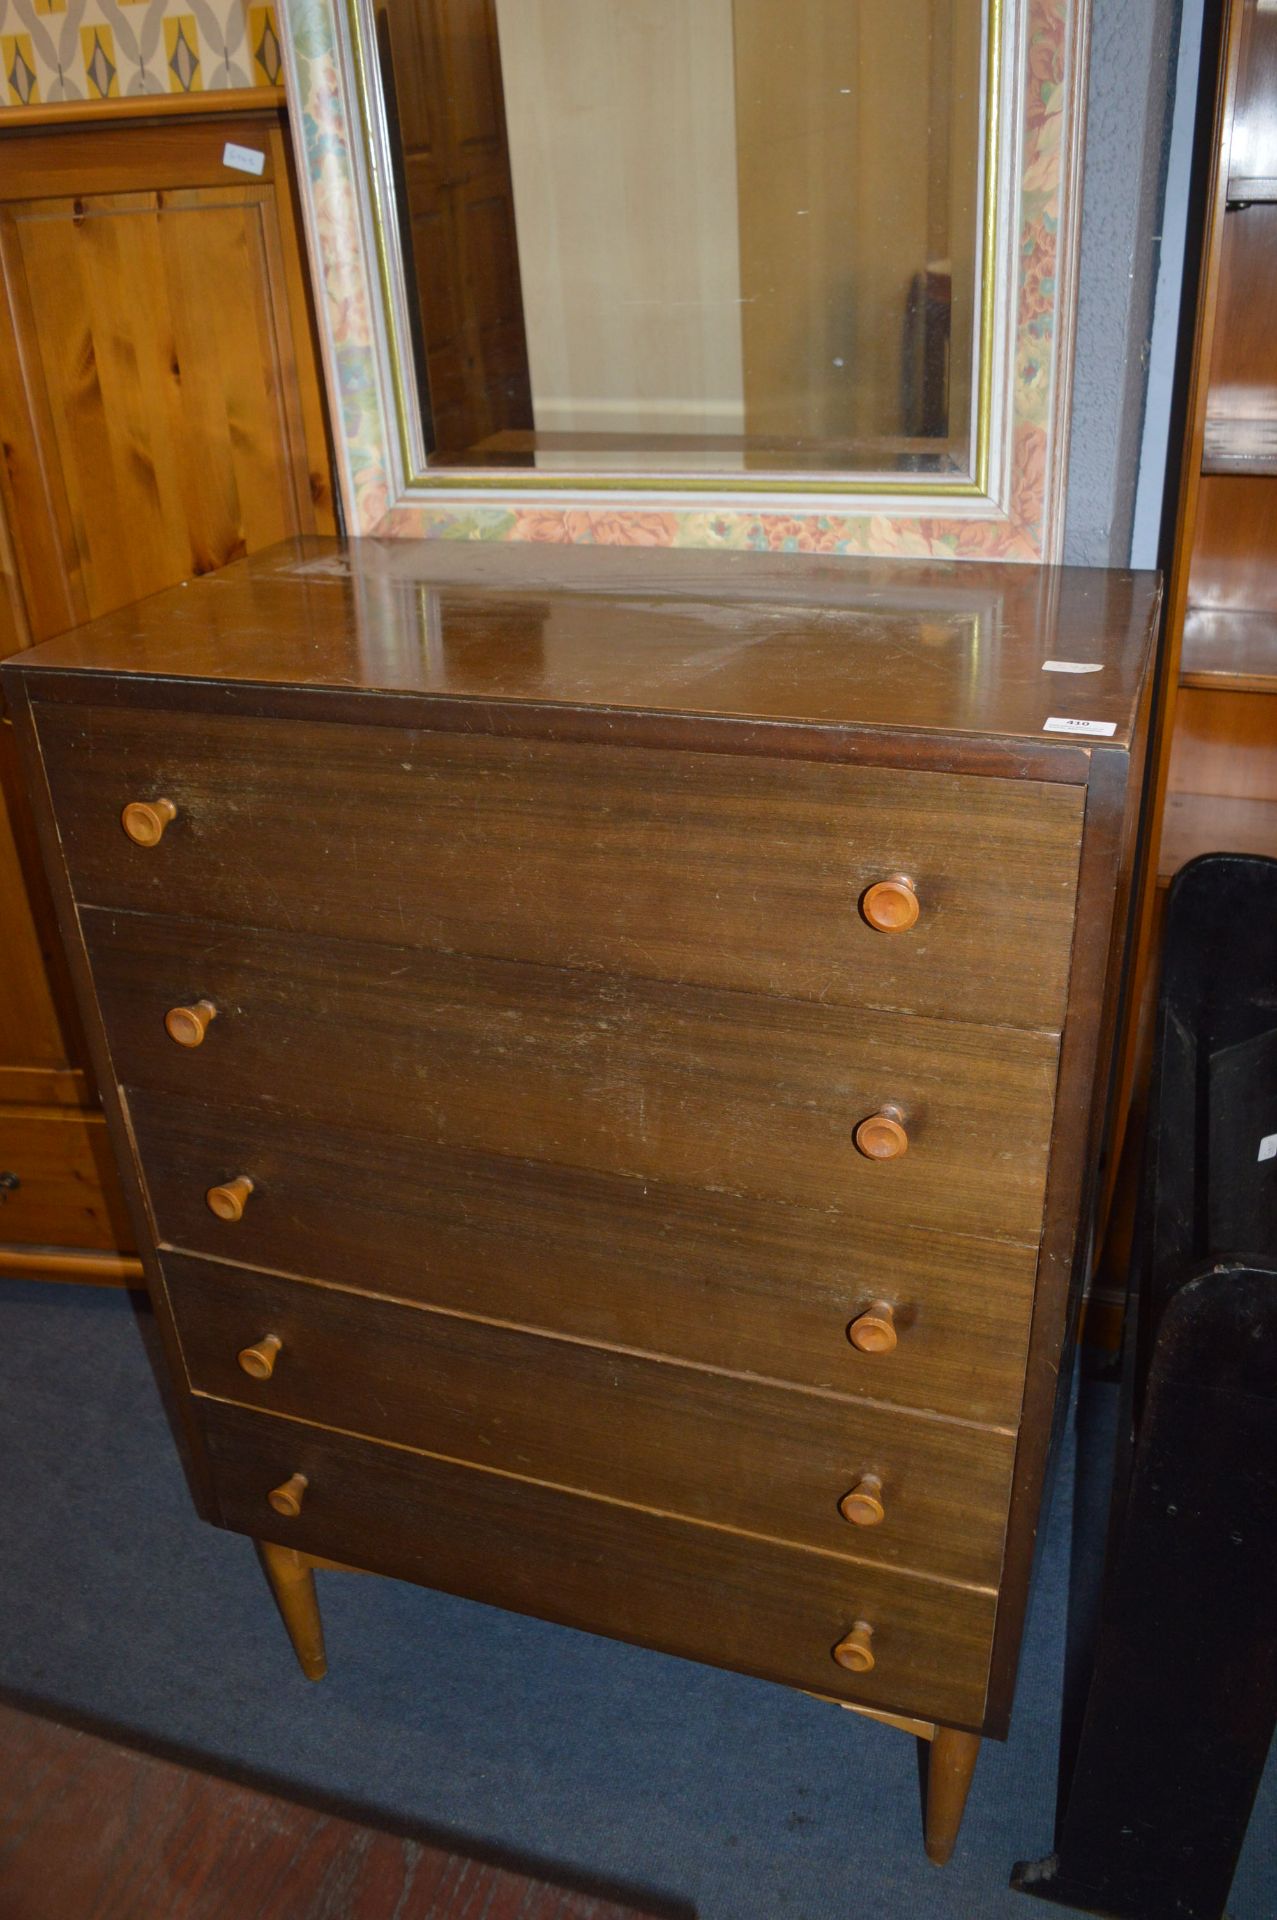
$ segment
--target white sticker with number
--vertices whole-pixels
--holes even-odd
[[[1101,737],[1112,737],[1116,731],[1116,723],[1111,721],[1090,720],[1065,717],[1051,717],[1044,722],[1043,731],[1066,734]]]
[[[229,142],[224,145],[223,163],[225,167],[260,177],[264,172],[266,156],[264,152]]]
[[[1102,672],[1102,663],[1085,663],[1076,661],[1058,660],[1051,659],[1044,662],[1042,668],[1043,672],[1050,672],[1070,674],[1088,674]]]
[[[1262,1138],[1259,1146],[1258,1161],[1263,1162],[1269,1160],[1277,1159],[1277,1133],[1273,1133]]]

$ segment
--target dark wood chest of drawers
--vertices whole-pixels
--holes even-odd
[[[144,603],[11,662],[5,676],[185,1422],[193,1490],[206,1517],[259,1539],[304,1661],[321,1666],[308,1570],[322,1560],[361,1566],[787,1683],[961,1736],[1005,1733],[1053,1415],[1086,1254],[1136,831],[1146,668],[1158,594],[1149,577],[1002,567],[304,542]]]

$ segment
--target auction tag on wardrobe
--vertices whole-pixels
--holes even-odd
[[[1261,1139],[1257,1158],[1259,1162],[1277,1159],[1277,1133],[1266,1135]]]
[[[1112,737],[1116,731],[1116,723],[1109,721],[1089,720],[1064,717],[1051,717],[1044,722],[1043,731],[1068,734],[1101,737]]]
[[[257,176],[263,175],[266,157],[264,152],[228,142],[224,145],[223,166]]]
[[[1071,674],[1088,674],[1102,671],[1102,663],[1089,663],[1061,660],[1048,660],[1043,663],[1042,671]]]

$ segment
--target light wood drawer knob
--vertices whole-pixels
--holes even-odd
[[[224,1184],[211,1187],[206,1194],[206,1202],[211,1211],[221,1220],[232,1223],[242,1219],[247,1201],[254,1190],[254,1182],[249,1176],[241,1175]]]
[[[898,1337],[894,1321],[894,1309],[886,1301],[875,1301],[851,1323],[847,1330],[847,1337],[858,1350],[867,1354],[882,1354],[892,1352],[897,1345]]]
[[[873,1669],[876,1663],[872,1647],[873,1627],[865,1621],[856,1621],[851,1632],[844,1637],[833,1650],[833,1658],[842,1668],[855,1673],[864,1673]]]
[[[880,1524],[885,1519],[885,1509],[882,1496],[883,1490],[881,1478],[874,1475],[865,1475],[853,1490],[846,1494],[839,1503],[839,1509],[845,1519],[858,1526],[872,1526]]]
[[[178,1044],[188,1048],[195,1048],[203,1043],[209,1025],[216,1016],[217,1009],[213,1002],[202,998],[191,1006],[178,1006],[170,1009],[165,1015],[164,1024],[169,1036]]]
[[[885,1161],[900,1158],[908,1151],[909,1138],[898,1109],[887,1107],[861,1121],[854,1131],[854,1144],[862,1154],[874,1160]]]
[[[122,809],[121,820],[125,833],[137,845],[146,849],[158,844],[167,826],[176,817],[177,808],[169,799],[161,798],[150,802],[132,801]]]
[[[913,881],[904,875],[894,875],[869,887],[862,899],[862,911],[868,924],[876,930],[885,933],[903,932],[913,927],[919,918],[920,905]]]
[[[278,1514],[292,1519],[299,1516],[308,1482],[307,1476],[296,1471],[286,1482],[270,1491],[267,1497],[270,1505]]]
[[[237,1363],[243,1372],[255,1380],[267,1380],[272,1377],[278,1355],[282,1348],[282,1340],[274,1334],[267,1334],[255,1344],[247,1347],[237,1354]]]

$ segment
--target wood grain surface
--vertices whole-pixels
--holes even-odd
[[[1220,798],[1277,802],[1277,701],[1272,694],[1210,688],[1181,687],[1176,709],[1176,723],[1170,770],[1171,790],[1214,795]]]
[[[1171,793],[1166,803],[1159,861],[1159,884],[1166,886],[1189,860],[1210,852],[1221,851],[1277,857],[1277,803],[1261,799],[1222,798],[1212,793]]]
[[[1143,779],[1153,681],[1146,682],[1134,756],[1121,749],[1097,748],[1089,791],[1078,899],[1079,927],[1053,1123],[1050,1168],[1003,1577],[989,1694],[989,1727],[1005,1738],[1048,1475],[1063,1434],[1083,1296],[1088,1283],[1104,1150],[1110,1136],[1115,1090],[1109,1067],[1119,1018],[1137,852],[1143,815]]]
[[[1274,357],[1271,336],[1271,317],[1277,296],[1277,204],[1256,204],[1231,211],[1221,226],[1219,273],[1219,294],[1209,375],[1204,434],[1206,472],[1253,470],[1270,475],[1277,472],[1277,397],[1274,390]]]
[[[85,903],[175,913],[277,930],[484,954],[984,1022],[1059,1029],[1065,1002],[1083,796],[1077,787],[613,746],[95,707],[48,706],[41,713],[42,751],[61,797],[61,833],[77,897]],[[917,925],[902,933],[875,932],[857,906],[867,889],[899,872],[911,876],[921,905]],[[156,847],[134,847],[120,825],[125,805],[162,798],[178,809]]]
[[[207,1440],[223,1519],[228,1526],[314,1553],[584,1629],[866,1704],[976,1728],[982,1712],[996,1595],[983,1589],[942,1583],[463,1466],[232,1406],[196,1402],[198,1418]],[[834,1663],[832,1649],[861,1617],[873,1624],[876,1667],[854,1676]],[[299,1470],[309,1481],[299,1517],[287,1522],[269,1507],[266,1493]],[[340,1659],[340,1648],[329,1645],[330,1666]]]
[[[691,1920],[690,1906],[662,1899],[641,1908],[453,1853],[422,1838],[371,1828],[0,1704],[0,1767],[7,1784],[0,1802],[0,1910],[11,1920],[205,1920],[405,1920],[656,1920]]]
[[[871,1225],[838,1205],[805,1206],[427,1147],[396,1135],[287,1123],[259,1109],[210,1106],[134,1089],[127,1102],[160,1238],[178,1248],[607,1344],[1004,1426],[1018,1422],[1035,1264],[1034,1249],[962,1236]],[[882,1298],[896,1310],[897,1346],[888,1356],[859,1354],[845,1335],[851,1320]],[[242,1222],[219,1221],[204,1201],[209,1187],[246,1170],[256,1183]]]
[[[1277,624],[1270,615],[1239,610],[1202,608],[1189,610],[1185,616],[1181,657],[1180,687],[1218,688],[1277,694]]]
[[[510,706],[523,731],[565,729],[585,719],[593,736],[619,742],[652,730],[649,715],[676,717],[686,744],[760,727],[773,754],[802,730],[867,729],[873,740],[840,748],[907,765],[925,741],[950,765],[1085,783],[1087,761],[1074,740],[1042,733],[1052,714],[1112,723],[1119,746],[1130,736],[1157,609],[1156,575],[1075,569],[703,552],[479,542],[364,541],[342,546],[315,538],[242,563],[196,602],[181,588],[45,646],[26,665],[50,697],[85,694],[65,674],[165,676],[176,683],[217,682],[219,707],[234,688],[319,689],[335,707],[343,692],[412,694],[449,705],[452,726],[470,730],[484,705]],[[1043,664],[1058,659],[1099,665],[1098,673],[1055,678]],[[109,697],[145,698],[146,682],[130,682]]]
[[[128,1227],[118,1195],[106,1131],[100,1115],[68,1106],[15,1106],[0,1106],[0,1242],[108,1250],[129,1246]]]
[[[64,997],[56,990],[64,985],[59,973],[56,984],[49,978],[47,952],[57,937],[15,759],[12,729],[0,723],[0,925],[3,929],[3,967],[0,976],[0,1073],[15,1069],[43,1069],[51,1074],[67,1071],[75,1043],[76,1024]]]
[[[83,936],[127,1109],[117,1135],[141,1156],[161,1237],[186,1250],[147,1256],[163,1322],[173,1289],[203,1392],[186,1400],[202,1511],[256,1537],[932,1723],[1003,1733],[1104,1102],[1096,1057],[1112,1027],[1141,696],[1158,593],[1152,580],[1047,570],[780,561],[712,555],[364,548],[305,541],[47,648],[13,678],[41,712],[59,806],[87,743],[101,782],[72,838],[79,886],[105,895],[136,850],[121,832],[112,781],[200,771],[139,894],[72,904],[52,815],[43,823],[66,932]],[[894,1524],[890,1462],[857,1458],[834,1498],[881,1478],[885,1518],[848,1549],[794,1542],[795,1522],[845,1437],[806,1417],[819,1404],[853,1433],[946,1435],[945,1477],[984,1416],[1016,1443],[1011,1529],[995,1574],[957,1579],[872,1561]],[[882,834],[912,811],[891,774],[919,787],[916,842],[988,902],[949,953],[963,984],[925,1004],[900,962],[871,958],[902,936],[864,933],[857,977],[831,932],[842,842]],[[998,944],[1025,868],[974,857],[1024,810],[1055,874],[1076,850],[1076,806],[1040,787],[1088,789],[1060,1089],[1058,1040],[1021,992],[1035,959]],[[960,1486],[948,1481],[950,1511],[918,1529],[956,1565],[982,1548]],[[898,1111],[909,1151],[881,1164],[855,1152],[853,1130],[886,1109]],[[882,1298],[893,1308],[894,1350],[857,1354],[846,1326]],[[169,1041],[165,1013],[207,999],[217,1010],[198,1048]],[[226,780],[198,732],[257,729]],[[239,1177],[254,1182],[242,1220],[215,1220],[204,1196]],[[1114,727],[1102,751],[1043,729],[1059,714]],[[996,777],[1012,811],[978,809],[965,847],[959,802]],[[234,1356],[272,1332],[282,1340],[269,1379],[253,1381]],[[855,1675],[832,1656],[864,1620],[875,1665]],[[263,772],[276,726],[297,727],[286,773]],[[343,1382],[372,1436],[337,1430]],[[499,860],[464,846],[473,822],[490,823]],[[1028,1367],[1024,1318],[1046,1226]],[[317,823],[331,886],[293,816]],[[302,1492],[291,1519],[268,1504],[283,1486]],[[149,749],[172,723],[187,750]],[[1054,678],[1056,660],[1100,671]]]
[[[1277,573],[1271,558],[1277,538],[1277,492],[1265,477],[1246,475],[1204,475],[1198,483],[1191,549],[1182,561],[1188,604],[1197,607],[1277,614]]]
[[[321,383],[295,222],[279,90],[35,105],[0,117],[0,653],[9,653],[293,531],[334,526]],[[85,1065],[84,1043],[61,961],[20,783],[11,777],[12,733],[0,735],[0,1075],[37,1064],[67,1076]],[[83,1232],[84,1129],[51,1134],[33,1114],[32,1134],[80,1148],[65,1158],[66,1228],[51,1211],[40,1237],[66,1246],[62,1273],[71,1278],[83,1268],[73,1251]],[[252,181],[223,163],[228,140],[261,153],[263,175]],[[124,1213],[113,1169],[102,1155],[99,1216]],[[13,1214],[0,1218],[0,1237],[15,1229]],[[76,1075],[86,1109],[94,1095]]]
[[[232,929],[205,922],[87,909],[81,915],[121,1083],[243,1106],[255,1102],[298,1120],[397,1130],[426,1143],[817,1205],[833,1202],[866,1219],[1037,1242],[1058,1054],[1054,1037],[544,967]],[[912,1143],[903,1158],[879,1164],[851,1143],[856,1124],[886,1105],[903,1111]],[[166,1010],[208,999],[219,1008],[202,1046],[176,1047],[164,1031]]]
[[[574,1342],[563,1341],[169,1254],[162,1260],[192,1387],[199,1393],[621,1501],[934,1576],[997,1586],[1015,1443],[1012,1435]],[[841,1516],[838,1502],[868,1474],[882,1481],[883,1523],[859,1527]],[[239,1352],[272,1333],[282,1343],[269,1379],[253,1379],[236,1363]]]
[[[10,318],[0,329],[0,421],[8,451],[0,488],[12,524],[24,597],[34,636],[54,634],[295,533],[332,529],[332,495],[306,292],[292,264],[297,248],[277,114],[269,111],[250,117],[64,129],[5,138],[0,258]],[[264,154],[261,179],[233,175],[221,160],[228,140]]]

